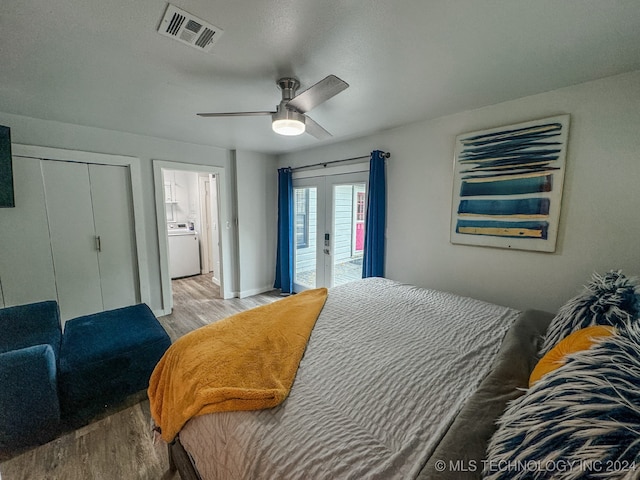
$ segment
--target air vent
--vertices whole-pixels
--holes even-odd
[[[192,47],[206,52],[210,52],[214,45],[222,34],[223,30],[188,13],[169,3],[166,10],[157,32],[163,35],[177,40]]]

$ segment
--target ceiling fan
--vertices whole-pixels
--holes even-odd
[[[282,99],[275,111],[234,112],[220,113],[198,113],[197,115],[203,117],[226,117],[272,115],[272,127],[275,132],[284,135],[299,135],[306,132],[318,139],[324,139],[332,136],[330,133],[309,117],[306,113],[346,89],[349,85],[341,79],[334,75],[329,75],[296,96],[296,91],[300,85],[297,79],[288,77],[282,78],[276,82],[282,93]]]

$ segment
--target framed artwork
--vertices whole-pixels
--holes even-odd
[[[462,134],[456,137],[451,230],[451,243],[547,252],[555,252],[562,195],[569,123],[568,114],[513,125]]]

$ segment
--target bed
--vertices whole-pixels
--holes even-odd
[[[187,422],[169,447],[171,470],[179,470],[182,480],[247,479],[450,479],[479,478],[487,441],[495,429],[495,422],[508,401],[519,396],[537,359],[541,339],[553,315],[532,310],[523,314],[513,309],[449,293],[420,288],[381,278],[371,278],[332,288],[313,329],[288,398],[275,408],[252,411],[224,412],[196,416]]]

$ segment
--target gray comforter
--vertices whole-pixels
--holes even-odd
[[[363,280],[331,289],[326,303],[313,331],[290,395],[280,406],[268,410],[211,414],[191,419],[180,432],[180,440],[193,459],[203,480],[224,479],[410,479],[416,477],[461,408],[487,374],[504,335],[519,313],[515,310],[468,298],[376,278]]]

